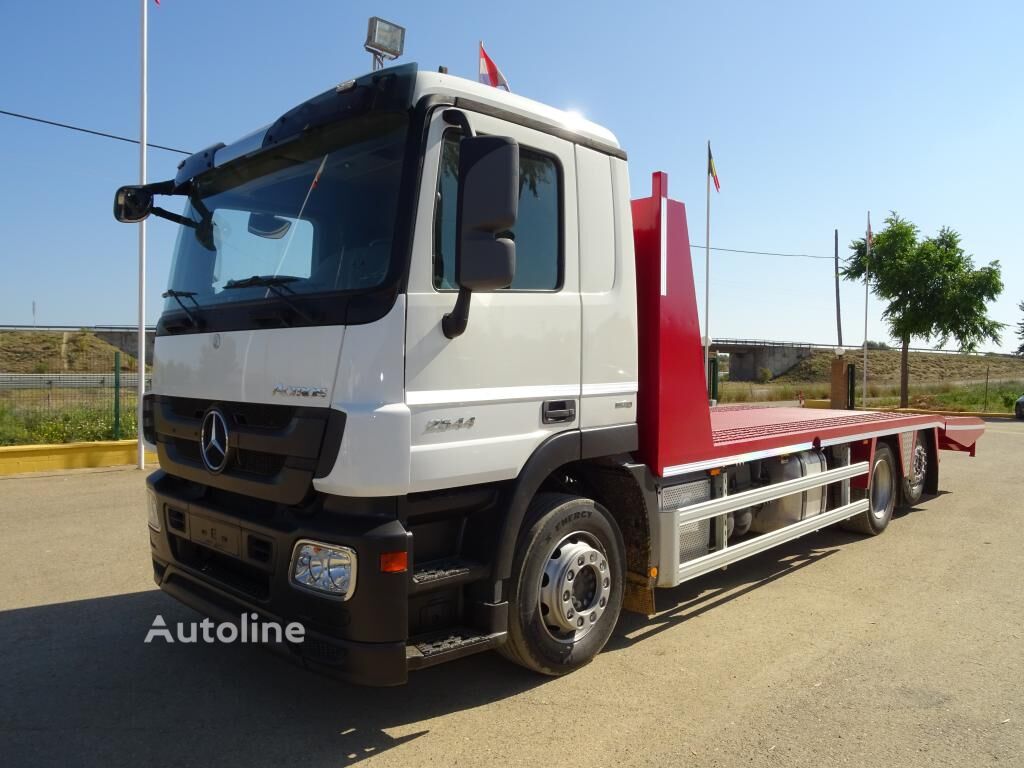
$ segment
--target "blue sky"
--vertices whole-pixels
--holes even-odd
[[[481,38],[517,93],[579,112],[611,129],[629,153],[633,196],[649,194],[651,170],[668,171],[671,196],[687,203],[692,240],[703,243],[705,140],[711,139],[723,187],[712,201],[712,246],[831,255],[834,227],[839,227],[841,251],[863,231],[868,208],[877,229],[888,210],[896,209],[930,234],[945,224],[958,229],[977,263],[1001,260],[1006,291],[991,308],[992,316],[1015,327],[1024,290],[1021,234],[1024,103],[1024,47],[1020,43],[1024,6],[1015,3],[871,2],[853,4],[732,2],[443,3],[231,0],[165,0],[150,9],[150,141],[190,150],[233,139],[273,119],[298,102],[370,67],[362,47],[368,15],[380,15],[408,27],[405,60],[475,78],[477,40]],[[133,323],[136,318],[136,229],[112,220],[113,189],[137,179],[137,147],[0,116],[0,150],[5,180],[0,199],[0,323],[31,323],[31,300],[37,300],[39,324]],[[10,3],[5,6],[0,57],[0,108],[137,137],[139,2]],[[835,338],[833,271],[829,261],[713,253],[711,325],[712,335],[832,342]],[[149,227],[148,321],[155,321],[168,268],[174,225],[155,219]],[[843,284],[844,341],[858,345],[863,336],[863,286]],[[150,179],[169,178],[181,156],[150,150]],[[869,338],[886,338],[879,302],[870,302]],[[703,296],[703,251],[694,250],[699,296]],[[995,349],[1016,348],[1012,326]]]

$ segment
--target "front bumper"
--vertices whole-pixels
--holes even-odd
[[[272,644],[268,648],[286,654],[311,669],[352,682],[369,685],[399,685],[407,680],[406,647],[408,628],[408,573],[381,573],[376,567],[382,552],[409,551],[412,538],[398,520],[379,515],[351,514],[317,505],[311,510],[252,510],[248,499],[219,494],[213,500],[190,483],[157,471],[146,480],[157,500],[161,531],[149,530],[155,580],[160,589],[214,620],[238,621],[243,613],[257,613],[261,621],[298,622],[305,626],[305,642]],[[352,547],[357,553],[359,565],[357,586],[350,600],[344,601],[294,588],[289,581],[290,559],[295,542],[304,538]],[[195,521],[221,526],[232,532],[230,551],[216,551],[192,530]]]

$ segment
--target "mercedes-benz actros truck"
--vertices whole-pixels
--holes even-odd
[[[972,451],[985,425],[973,418],[787,408],[709,407],[684,205],[669,198],[665,174],[655,173],[650,196],[630,200],[626,154],[609,131],[568,113],[483,85],[408,65],[386,69],[334,86],[231,145],[216,144],[183,160],[172,180],[117,190],[114,215],[125,223],[160,215],[179,225],[164,308],[157,325],[152,389],[143,402],[143,437],[157,448],[160,468],[148,478],[150,552],[155,582],[167,593],[208,616],[302,623],[305,639],[279,647],[309,667],[363,684],[401,685],[410,671],[490,649],[543,674],[562,675],[590,661],[607,642],[622,608],[653,614],[655,593],[836,522],[870,536],[884,531],[895,508],[937,491],[939,449]],[[157,205],[165,195],[180,214]]]

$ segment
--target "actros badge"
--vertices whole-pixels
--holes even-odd
[[[273,387],[272,395],[277,396],[294,396],[303,397],[326,398],[327,394],[326,388],[322,387],[298,386],[279,384]]]
[[[475,417],[466,417],[468,418],[448,419],[433,419],[428,421],[425,430],[428,433],[444,432],[463,429],[469,429],[473,427],[475,423]]]

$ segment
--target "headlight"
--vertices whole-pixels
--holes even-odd
[[[161,530],[161,525],[160,504],[155,493],[147,490],[148,526],[157,533]]]
[[[300,540],[294,547],[291,563],[291,581],[295,586],[346,600],[350,598],[355,588],[357,556],[352,548],[325,544],[307,540]]]

